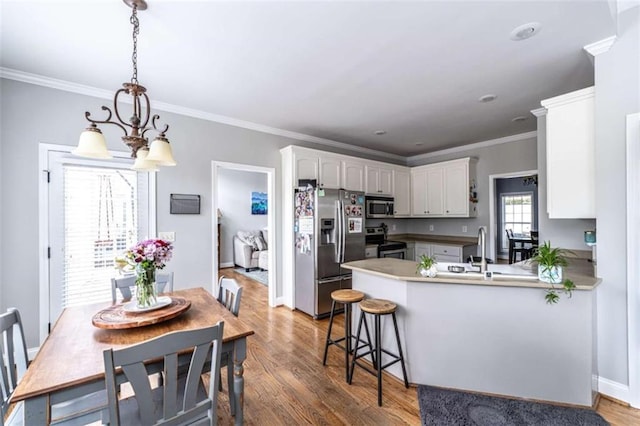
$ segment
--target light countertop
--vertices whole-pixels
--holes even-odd
[[[486,280],[477,275],[464,274],[458,274],[450,272],[439,272],[438,276],[434,278],[422,277],[417,271],[417,262],[392,258],[373,258],[341,264],[344,268],[402,281],[432,283],[446,283],[470,285],[498,286],[536,288],[561,288],[560,284],[553,285],[537,280],[537,267],[526,262],[521,262],[511,265],[489,265],[489,270],[501,271],[503,274],[494,274],[492,280]],[[572,280],[576,286],[576,290],[593,290],[602,280],[593,276],[593,267],[585,261],[576,259],[564,271],[564,277]],[[517,279],[507,275],[518,275]],[[440,267],[446,267],[445,263]]]
[[[386,237],[390,240],[410,243],[413,242],[421,242],[446,245],[459,246],[477,245],[477,237],[450,236],[442,235],[418,234],[390,234]]]

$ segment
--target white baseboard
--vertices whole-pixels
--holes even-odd
[[[284,297],[276,297],[275,302],[275,306],[281,306],[285,304],[284,301]]]
[[[39,347],[34,347],[36,348],[28,348],[27,353],[29,360],[33,360],[38,352],[39,351]]]
[[[235,266],[236,265],[232,262],[221,262],[219,265],[219,267],[220,269],[225,268],[230,268]]]
[[[598,381],[598,392],[606,396],[608,396],[617,400],[628,403],[630,400],[629,386],[621,384],[599,376]]]

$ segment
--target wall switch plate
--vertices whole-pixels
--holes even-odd
[[[468,227],[465,225],[462,226],[462,231],[463,233],[467,233],[468,231]]]
[[[173,242],[175,241],[175,232],[171,231],[169,232],[159,232],[158,234],[158,238],[166,241]]]
[[[429,225],[429,231],[434,231],[434,225]]]

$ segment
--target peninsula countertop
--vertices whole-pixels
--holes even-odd
[[[535,266],[526,262],[509,265],[489,265],[489,270],[499,271],[499,274],[494,274],[492,280],[486,280],[482,277],[463,273],[459,274],[442,271],[434,278],[423,277],[417,273],[417,262],[392,258],[372,258],[341,264],[344,268],[401,281],[432,283],[445,283],[471,285],[540,288],[546,289],[555,287],[550,284],[537,280],[537,270]],[[564,276],[574,282],[577,290],[592,290],[601,282],[600,278],[589,275],[589,269],[594,270],[585,260],[575,259],[564,271]],[[519,278],[512,278],[515,274]],[[561,285],[556,284],[555,288]]]

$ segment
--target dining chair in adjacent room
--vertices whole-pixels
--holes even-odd
[[[0,408],[0,426],[24,426],[24,408],[22,402],[13,404],[11,412],[7,417],[10,397],[27,369],[29,364],[27,348],[23,328],[19,311],[15,308],[9,308],[6,313],[0,314],[0,393],[2,397]],[[51,406],[51,420],[58,425],[80,425],[106,419],[106,394],[103,390],[87,395],[80,395],[73,400]]]
[[[529,249],[525,248],[522,244],[514,241],[514,235],[512,229],[506,229],[507,239],[508,237],[509,251],[509,264],[515,263],[517,254],[520,253],[520,260],[524,260],[528,253]],[[518,246],[515,245],[518,244]]]
[[[173,292],[173,284],[174,272],[156,272],[156,290],[158,294],[162,293]]]
[[[208,393],[199,377],[205,372],[205,365],[210,361],[212,371],[219,369],[224,324],[221,320],[214,326],[200,329],[177,331],[165,334],[132,346],[120,349],[108,349],[103,352],[105,369],[105,381],[108,398],[110,425],[155,424],[192,424],[198,422],[215,425],[217,421],[217,391],[218,379],[217,375],[211,375]],[[152,388],[149,379],[150,373],[144,362],[152,359],[161,359],[164,364],[164,382],[162,386]],[[116,378],[121,368],[125,382],[130,383],[134,395],[122,399],[118,398]],[[190,353],[191,358],[186,375],[178,375],[179,362],[178,357],[186,352]]]
[[[239,312],[242,293],[242,289],[235,279],[228,278],[224,276],[220,276],[219,283],[217,300],[236,316],[238,316]],[[227,352],[223,352],[221,360],[219,375],[219,390],[222,390],[221,370],[225,365],[227,368],[227,374],[228,390],[231,414],[235,416],[234,382],[233,384],[233,358],[231,353]]]

